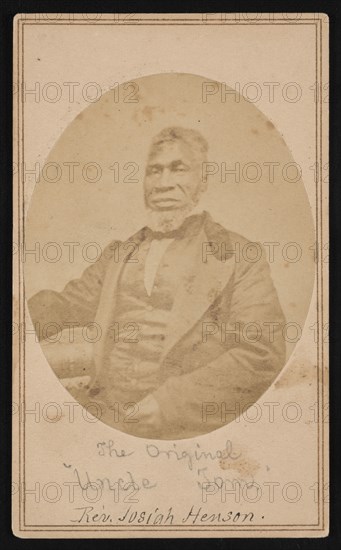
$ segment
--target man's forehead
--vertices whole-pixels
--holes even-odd
[[[152,148],[149,156],[148,163],[155,162],[161,162],[159,163],[175,160],[184,160],[191,161],[193,158],[193,152],[190,146],[186,144],[180,140],[174,141],[166,141],[162,143],[156,145]]]

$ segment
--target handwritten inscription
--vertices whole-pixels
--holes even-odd
[[[148,525],[165,525],[184,524],[193,525],[209,523],[221,524],[232,523],[252,524],[254,517],[254,513],[250,512],[244,513],[228,510],[221,512],[209,512],[202,507],[193,506],[181,517],[177,518],[172,506],[166,510],[162,510],[157,507],[152,510],[135,510],[130,506],[120,515],[116,518],[102,507],[102,510],[97,510],[92,506],[79,507],[75,508],[76,516],[71,522],[80,524],[99,523],[103,524],[114,523],[129,525],[139,524]]]
[[[154,443],[145,445],[145,452],[148,457],[154,459],[164,459],[183,463],[189,470],[193,470],[196,464],[206,461],[227,460],[236,460],[240,458],[241,454],[234,451],[232,441],[226,440],[224,448],[206,451],[202,449],[199,443],[196,443],[194,450],[181,449],[179,445],[174,442],[171,447],[161,447]],[[119,458],[124,458],[133,455],[136,451],[127,451],[126,449],[118,448],[113,440],[97,443],[97,447],[98,455],[102,457]]]
[[[72,470],[75,479],[74,484],[81,489],[83,496],[85,495],[87,499],[91,500],[91,498],[99,499],[104,491],[108,491],[111,493],[113,502],[118,502],[122,501],[128,503],[134,503],[139,502],[137,495],[141,490],[149,490],[155,488],[158,484],[145,477],[138,479],[128,470],[125,477],[119,477],[116,479],[112,479],[108,477],[91,476],[86,469],[83,473],[77,467]],[[71,468],[71,465],[67,466],[64,464],[65,467]],[[91,492],[95,494],[91,497]]]
[[[229,459],[236,460],[240,457],[240,453],[234,453],[231,440],[227,440],[225,444],[225,448],[212,451],[205,451],[201,449],[200,444],[197,443],[194,451],[182,450],[178,449],[177,444],[174,443],[172,448],[164,450],[159,448],[156,444],[146,444],[146,451],[149,457],[154,458],[165,458],[168,460],[173,460],[185,463],[189,470],[193,470],[195,464],[204,461],[213,461],[225,459]]]

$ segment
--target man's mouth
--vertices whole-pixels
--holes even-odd
[[[178,202],[178,199],[177,199],[173,197],[169,197],[162,196],[158,197],[151,198],[152,202],[160,203],[158,202]]]
[[[180,200],[173,197],[159,196],[155,196],[150,198],[150,205],[155,208],[161,210],[171,210],[176,209],[179,207],[179,203],[181,204]]]

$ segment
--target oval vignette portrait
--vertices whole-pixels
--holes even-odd
[[[92,404],[102,422],[132,436],[162,440],[192,438],[221,428],[236,417],[217,414],[215,404],[224,403],[227,410],[245,410],[258,400],[284,372],[285,367],[301,337],[310,304],[314,281],[314,224],[300,169],[277,127],[255,105],[227,86],[195,74],[155,74],[121,84],[90,103],[64,130],[42,166],[28,209],[25,231],[25,248],[37,252],[25,258],[25,288],[30,316],[46,359],[61,383],[81,405]]]

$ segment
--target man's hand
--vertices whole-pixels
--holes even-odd
[[[150,394],[144,399],[137,403],[138,409],[137,417],[138,421],[134,426],[134,434],[135,434],[141,437],[153,437],[157,436],[160,430],[161,426],[161,413],[159,405],[156,399]]]

